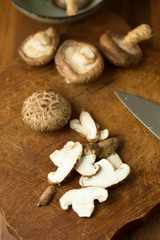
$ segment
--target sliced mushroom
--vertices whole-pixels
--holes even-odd
[[[99,165],[97,163],[96,165],[94,164],[96,159],[96,155],[94,154],[89,154],[91,155],[82,156],[78,164],[76,165],[75,170],[83,176],[92,176],[96,174],[99,169]]]
[[[137,65],[141,60],[143,55],[141,50],[139,46],[138,45],[139,42],[149,39],[153,36],[153,30],[150,26],[146,24],[142,24],[128,33],[126,36],[120,33],[112,32],[108,31],[100,36],[100,47],[105,57],[112,63],[117,66],[128,68]]]
[[[94,210],[94,200],[96,200],[96,199],[101,203],[107,200],[108,196],[108,191],[103,188],[97,187],[88,187],[86,188],[76,189],[70,190],[63,195],[60,199],[60,205],[63,210],[67,210],[71,204],[73,209],[76,213],[77,213],[79,217],[90,217]]]
[[[78,13],[78,9],[80,9],[84,7],[92,1],[93,0],[50,0],[51,4],[52,3],[58,7],[63,9],[67,9],[66,10],[68,16],[76,15]]]
[[[44,31],[40,31],[27,37],[21,45],[19,49],[19,53],[23,60],[30,65],[35,66],[39,66],[44,65],[51,61],[54,57],[54,55],[59,43],[60,37],[56,30],[52,27],[49,27],[48,29]]]
[[[79,84],[85,84],[91,82],[92,82],[98,79],[102,73],[104,68],[104,62],[103,58],[97,49],[92,45],[88,43],[71,40],[66,40],[66,41],[62,43],[57,52],[55,57],[55,61],[58,72],[64,77],[66,82],[68,83]]]
[[[75,119],[71,120],[70,123],[70,128],[80,133],[86,137],[89,142],[95,142],[97,141],[99,137],[98,133],[97,126],[90,114],[86,111],[82,111],[79,118],[81,120]]]
[[[97,140],[101,141],[107,139],[109,135],[109,130],[107,129],[103,129],[105,130],[100,130],[99,133],[99,139]]]
[[[79,142],[75,142],[69,141],[61,150],[57,150],[53,152],[50,156],[50,157],[52,161],[58,168],[55,172],[52,172],[48,174],[48,179],[49,183],[56,184],[58,184],[62,182],[71,172],[74,168],[75,166],[78,162],[82,154],[82,146]]]
[[[93,119],[90,114],[86,111],[82,111],[80,115],[80,120],[82,127],[84,130],[86,134],[86,136],[89,142],[93,142],[97,141],[99,136],[98,135],[97,127]]]
[[[99,125],[94,121],[89,112],[85,111],[82,111],[80,115],[79,119],[74,119],[70,121],[70,128],[81,134],[86,137],[89,142],[93,142],[100,141],[107,138],[109,136],[109,132],[108,129],[100,130],[99,129]]]
[[[51,131],[58,130],[64,127],[68,122],[71,116],[71,106],[69,102],[60,94],[57,92],[53,90],[47,90],[43,89],[34,93],[25,100],[22,107],[22,113],[21,111],[23,121],[30,127],[35,130],[38,131],[44,132],[45,131]]]
[[[95,186],[100,187],[107,188],[113,185],[117,184],[123,180],[129,175],[130,171],[130,167],[126,164],[124,164],[124,163],[120,165],[120,168],[115,169],[111,163],[111,162],[106,159],[102,159],[95,164],[97,164],[101,167],[100,168],[96,175],[89,177],[84,177],[82,176],[79,181],[80,185],[83,187],[91,186]]]
[[[88,143],[84,145],[84,154],[86,155],[91,154],[93,154],[91,153],[96,154],[97,158],[99,159],[103,158],[107,158],[116,151],[119,145],[120,142],[121,141],[117,138],[112,137],[96,143]]]
[[[83,135],[86,136],[86,133],[81,124],[79,120],[78,119],[74,119],[70,121],[70,128]]]
[[[120,168],[123,163],[121,159],[117,153],[114,153],[110,155],[107,159],[112,165],[115,169],[116,169]]]

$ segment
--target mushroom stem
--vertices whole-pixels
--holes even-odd
[[[149,39],[153,36],[153,30],[149,25],[145,24],[141,24],[141,25],[131,31],[125,36],[121,42],[122,44],[126,46],[131,47],[136,44],[142,41]]]
[[[83,47],[83,49],[82,47],[78,53],[79,55],[80,56],[86,60],[86,64],[89,64],[94,62],[95,60],[95,55],[91,49],[87,47]]]
[[[67,15],[70,16],[76,15],[78,11],[77,1],[75,0],[66,0],[66,3]]]

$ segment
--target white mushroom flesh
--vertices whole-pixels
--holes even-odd
[[[99,169],[99,165],[97,163],[96,165],[94,164],[96,159],[96,155],[94,154],[88,154],[90,155],[82,156],[78,164],[76,165],[75,170],[83,176],[92,176],[96,174]]]
[[[51,48],[52,48],[50,36],[45,32],[39,32],[32,37],[24,44],[23,49],[23,50],[26,55],[27,56],[31,58],[36,58],[41,57],[45,55],[49,55],[50,53]]]
[[[78,215],[80,216],[78,217],[90,217],[94,209],[94,201],[96,198],[99,202],[103,202],[107,200],[108,196],[108,191],[102,188],[98,187],[88,187],[86,188],[76,189],[70,190],[63,195],[60,199],[60,205],[63,210],[67,210],[71,204],[73,209]]]
[[[118,154],[116,153],[112,154],[106,159],[112,164],[112,166],[116,169],[120,168],[123,163]]]
[[[82,47],[78,45],[72,45],[74,46],[69,46],[65,49],[64,58],[66,62],[70,65],[75,72],[79,74],[83,74],[87,73],[90,69],[94,67],[95,61],[95,55],[93,51],[88,46]]]
[[[109,135],[109,133],[108,129],[103,129],[105,130],[100,130],[99,133],[99,139],[97,140],[101,141],[107,139]]]
[[[89,186],[97,186],[105,188],[109,187],[113,185],[117,184],[123,180],[128,176],[130,171],[130,167],[126,164],[121,164],[120,168],[119,168],[115,170],[111,163],[106,159],[102,159],[95,164],[97,164],[101,167],[100,168],[96,175],[89,177],[84,177],[82,176],[79,181],[80,185],[84,187]]]
[[[74,119],[70,121],[70,128],[74,130],[79,133],[84,134],[82,135],[86,135],[86,133],[81,124],[79,120],[78,119]]]
[[[82,154],[82,149],[83,151],[82,145],[78,142],[73,143],[75,142],[69,141],[71,142],[67,142],[67,143],[61,150],[57,150],[53,152],[50,156],[50,157],[52,161],[58,168],[55,172],[52,172],[48,174],[48,178],[49,182],[56,184],[58,184],[62,182],[70,173],[75,166],[79,160]]]
[[[90,114],[86,111],[82,111],[80,115],[80,120],[82,127],[84,130],[86,132],[88,141],[92,142],[96,142],[98,139],[98,133],[96,124]]]

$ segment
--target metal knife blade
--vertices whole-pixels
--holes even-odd
[[[152,132],[156,137],[160,139],[160,105],[156,104],[152,102],[137,96],[130,94],[116,91],[114,92],[116,95],[120,100],[134,116]]]

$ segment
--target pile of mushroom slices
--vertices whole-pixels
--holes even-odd
[[[50,184],[59,184],[74,170],[78,172],[81,176],[79,180],[79,184],[80,184],[82,188],[70,190],[63,195],[60,199],[60,205],[63,210],[67,210],[71,204],[73,209],[80,217],[90,217],[94,210],[94,200],[96,199],[100,202],[106,201],[108,197],[108,192],[106,188],[110,187],[122,181],[129,175],[130,171],[130,167],[126,164],[122,162],[119,156],[116,152],[120,141],[116,138],[108,138],[109,134],[108,129],[100,130],[99,127],[88,112],[82,111],[80,115],[80,119],[75,119],[70,121],[70,127],[87,138],[88,142],[84,146],[79,142],[68,141],[61,150],[55,150],[50,156],[51,161],[58,167],[56,171],[48,173],[48,180]]]

